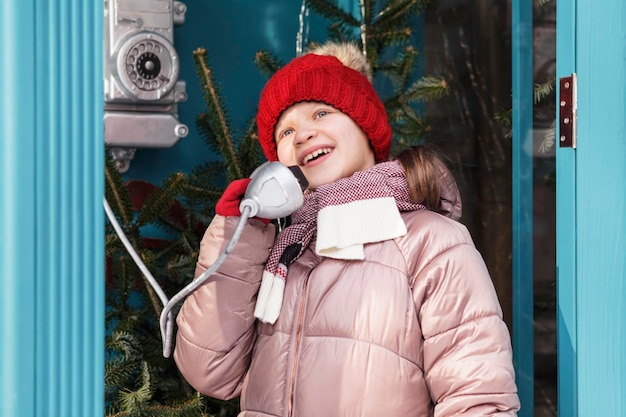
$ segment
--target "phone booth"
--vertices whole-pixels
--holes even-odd
[[[200,46],[213,48],[215,69],[222,79],[235,125],[245,125],[256,108],[258,92],[266,79],[255,70],[251,59],[259,48],[273,48],[285,60],[292,58],[296,34],[324,32],[325,22],[306,13],[305,2],[245,1],[226,2],[151,0],[86,1],[3,0],[1,7],[0,122],[4,136],[0,142],[0,273],[0,390],[3,394],[0,410],[2,417],[96,416],[104,413],[105,259],[103,198],[105,145],[114,150],[120,167],[131,176],[159,183],[167,172],[188,169],[210,158],[191,126],[203,103],[191,60],[192,51]],[[489,263],[512,335],[522,417],[626,416],[626,260],[626,48],[626,3],[621,0],[562,0],[530,2],[525,0],[432,1],[416,32],[423,34],[424,72],[445,69],[449,80],[468,83],[440,109],[426,103],[423,110],[434,119],[446,140],[444,149],[463,156],[458,164],[469,191],[463,196],[465,217]],[[510,138],[495,121],[498,104],[510,100]],[[343,0],[336,3],[358,16],[362,2]],[[140,140],[125,134],[130,128],[142,133]],[[487,142],[456,141],[467,138],[487,138]],[[136,124],[135,112],[151,123]],[[490,227],[498,221],[508,222],[506,227]],[[502,256],[502,247],[509,245],[509,256]],[[539,295],[551,293],[552,298],[539,301]]]

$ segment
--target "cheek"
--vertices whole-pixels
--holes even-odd
[[[293,165],[297,165],[295,161],[295,156],[291,147],[287,146],[283,142],[277,146],[277,153],[278,161],[287,166]]]

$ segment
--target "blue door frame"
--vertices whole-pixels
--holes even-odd
[[[576,284],[577,270],[575,261],[576,239],[576,151],[572,148],[558,148],[557,153],[557,226],[557,300],[558,386],[558,404],[559,416],[578,417],[577,377],[577,350],[576,346],[577,334],[576,315],[577,311],[576,292]],[[576,30],[575,23],[576,0],[572,1],[562,1],[557,8],[557,78],[566,77],[575,72],[576,54],[574,36]]]
[[[0,270],[2,276],[0,287],[0,415],[7,417],[61,416],[66,417],[98,416],[103,414],[104,370],[104,226],[102,208],[104,160],[102,110],[102,6],[100,2],[73,0],[1,0],[0,5],[1,42],[0,67],[0,125],[3,136],[0,140]]]
[[[512,25],[512,105],[513,112],[512,199],[512,224],[513,248],[512,264],[513,336],[514,362],[516,370],[516,378],[520,400],[522,407],[519,413],[519,417],[532,417],[534,412],[534,338],[533,311],[534,307],[533,276],[533,147],[527,145],[533,138],[533,3],[525,0],[513,0],[511,21]]]

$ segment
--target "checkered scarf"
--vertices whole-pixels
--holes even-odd
[[[349,177],[319,187],[305,194],[303,206],[292,214],[292,224],[279,233],[273,247],[264,271],[255,309],[255,317],[264,322],[273,324],[277,320],[282,304],[282,300],[289,266],[303,253],[317,234],[316,251],[318,255],[340,259],[364,259],[363,244],[387,240],[406,234],[406,228],[399,212],[426,209],[423,205],[412,202],[407,181],[402,167],[397,160],[378,164],[367,170],[358,172]]]

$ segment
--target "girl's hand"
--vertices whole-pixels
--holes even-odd
[[[215,209],[215,213],[225,217],[232,216],[241,216],[239,206],[245,194],[245,192],[252,178],[237,179],[230,183],[216,204]],[[256,217],[255,218],[260,220],[267,224],[271,221],[270,220]]]

